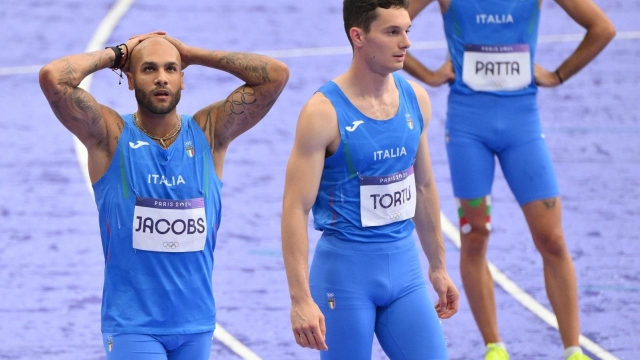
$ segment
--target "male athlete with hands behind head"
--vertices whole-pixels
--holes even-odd
[[[95,52],[67,56],[45,65],[40,72],[41,87],[55,115],[87,148],[89,174],[95,194],[105,261],[105,275],[102,308],[103,341],[108,360],[144,359],[149,360],[208,360],[216,321],[212,284],[213,255],[221,214],[221,182],[225,154],[232,140],[252,127],[268,113],[288,81],[289,70],[282,62],[262,55],[203,49],[187,45],[159,31],[130,38],[126,43]],[[245,82],[223,99],[208,105],[193,115],[180,115],[176,108],[184,88],[183,70],[190,65],[200,65],[230,73]],[[129,88],[134,91],[139,108],[132,114],[122,115],[97,101],[78,85],[89,74],[105,68],[125,69]]]

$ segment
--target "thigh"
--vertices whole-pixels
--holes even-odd
[[[551,156],[543,132],[536,98],[528,96],[515,97],[505,104],[505,116],[503,120],[503,136],[502,147],[497,155],[506,179],[520,206],[534,201],[558,196],[559,191]]]
[[[329,287],[315,285],[311,287],[312,297],[320,308],[325,318],[326,332],[325,341],[329,349],[320,353],[322,360],[361,359],[371,359],[374,330],[374,326],[376,313],[374,304],[368,299],[352,293],[345,296],[344,292],[336,301],[334,290]]]
[[[326,333],[325,340],[329,350],[320,352],[321,359],[325,360],[362,359],[370,359],[372,349],[376,311],[372,296],[367,289],[373,285],[372,280],[365,276],[366,270],[357,260],[363,255],[343,252],[317,244],[310,272],[310,283],[311,295],[325,317]]]
[[[532,140],[526,140],[519,144],[513,144],[498,155],[503,172],[510,187],[519,204],[522,206],[536,200],[556,197],[560,194],[557,181],[550,154],[545,140],[538,134]]]
[[[210,331],[208,332],[192,334],[178,335],[179,341],[177,347],[168,351],[168,360],[208,360],[210,356],[213,334],[214,333]]]
[[[449,163],[451,178],[454,194],[457,198],[472,199],[482,197],[490,194],[494,175],[495,165],[494,153],[484,142],[479,136],[473,135],[466,131],[451,128],[447,130],[447,140],[446,147]]]
[[[129,360],[133,359],[140,360],[167,360],[167,354],[166,350],[159,340],[154,336],[138,334],[125,334],[103,333],[103,344],[106,352],[107,360]]]
[[[389,305],[378,309],[378,318],[375,328],[378,339],[383,349],[391,360],[405,359],[410,360],[443,360],[448,359],[447,350],[441,323],[430,300],[426,285],[397,299]]]
[[[473,199],[482,197],[490,194],[495,170],[495,150],[500,138],[499,118],[500,114],[500,98],[486,94],[464,95],[450,93],[448,100],[446,130],[446,147],[449,163],[452,183],[455,197],[466,199]]]

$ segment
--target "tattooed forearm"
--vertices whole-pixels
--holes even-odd
[[[77,80],[77,73],[75,68],[68,58],[64,58],[59,61],[64,62],[60,71],[57,81],[57,85],[59,86],[60,92],[62,95],[66,95],[75,87],[80,83]],[[58,93],[55,94],[58,95]]]
[[[243,53],[229,53],[219,58],[218,63],[224,68],[248,83],[257,85],[259,84],[270,83],[271,81],[267,67],[268,63],[261,59],[259,55]],[[211,53],[215,56],[215,52]]]
[[[78,56],[87,56],[87,66],[82,66],[75,64],[67,57],[59,59],[59,74],[57,80],[57,84],[63,94],[66,94],[69,88],[77,87],[86,76],[104,67],[107,64],[113,63],[115,55],[105,57],[104,52],[94,52],[92,53],[84,54]]]
[[[550,209],[555,207],[556,205],[556,198],[549,198],[551,199],[546,199],[542,200],[547,209]]]

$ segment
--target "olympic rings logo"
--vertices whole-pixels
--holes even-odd
[[[165,248],[170,249],[175,249],[179,247],[179,242],[164,242],[163,245]]]
[[[402,212],[396,212],[392,214],[390,214],[390,219],[393,220],[398,220],[400,219],[402,214],[400,213]]]

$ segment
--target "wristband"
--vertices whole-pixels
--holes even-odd
[[[129,55],[130,53],[127,45],[125,44],[127,43],[122,43],[124,44],[121,44],[117,47],[124,46],[126,50],[126,54],[123,54],[124,61],[123,59],[122,63],[119,68],[121,69],[124,68],[127,63],[129,59]]]
[[[105,47],[105,49],[110,49],[114,51],[115,55],[115,59],[113,64],[110,68],[113,70],[119,69],[122,60],[123,54],[122,50],[117,46],[113,46],[111,47]]]
[[[559,72],[558,69],[555,72],[555,74],[557,77],[561,85],[562,84],[563,84],[564,81]]]

